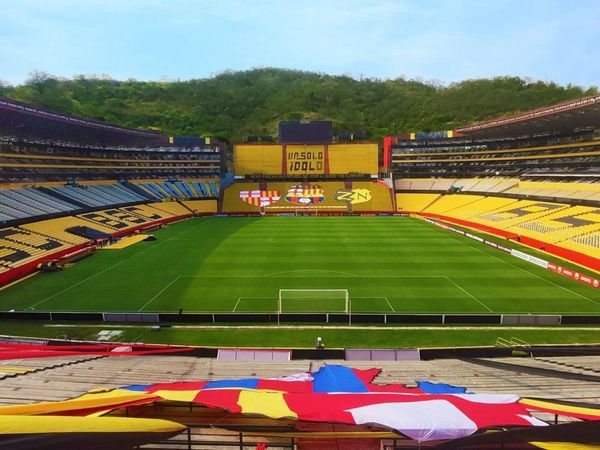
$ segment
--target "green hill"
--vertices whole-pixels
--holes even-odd
[[[418,131],[444,130],[475,121],[542,106],[595,93],[597,88],[585,89],[575,86],[562,86],[549,82],[534,82],[516,77],[468,80],[444,86],[413,80],[397,79],[393,80],[355,79],[348,77],[281,69],[266,68],[247,71],[224,73],[211,78],[171,82],[120,81],[96,79],[59,80],[44,76],[32,77],[23,85],[0,89],[0,95],[74,114],[96,118],[124,126],[157,129],[166,134],[179,135],[213,135],[236,141],[247,135],[275,134],[277,122],[284,119],[332,119],[336,130],[365,131],[370,138],[378,139],[385,134]]]

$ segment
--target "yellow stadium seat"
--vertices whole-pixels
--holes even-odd
[[[421,211],[441,197],[439,194],[413,194],[398,193],[396,196],[396,207],[397,211],[419,212]]]
[[[188,208],[195,213],[213,213],[217,212],[217,200],[186,200],[188,201],[183,201],[184,205]]]

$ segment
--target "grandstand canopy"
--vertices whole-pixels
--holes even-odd
[[[600,94],[567,101],[553,105],[509,116],[476,123],[455,129],[461,135],[480,138],[511,137],[541,134],[554,134],[588,128],[600,128]]]
[[[147,147],[165,145],[168,141],[168,137],[155,132],[137,129],[124,128],[97,120],[74,116],[29,104],[19,102],[0,96],[0,134],[20,139],[35,139],[74,143],[84,145]]]

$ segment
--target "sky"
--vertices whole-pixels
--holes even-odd
[[[105,74],[115,79],[166,80],[206,78],[227,70],[245,70],[258,67],[276,67],[364,77],[439,80],[445,84],[466,79],[510,75],[587,87],[600,85],[600,0],[220,0],[0,0],[0,80],[14,84],[23,83],[32,69],[46,71],[54,75],[69,78],[79,74]]]

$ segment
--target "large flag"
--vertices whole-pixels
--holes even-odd
[[[314,373],[273,379],[248,379],[217,381],[202,383],[173,383],[144,386],[127,386],[126,390],[141,391],[168,399],[177,399],[219,408],[235,413],[248,414],[258,414],[277,419],[286,418],[309,421],[375,425],[395,430],[415,440],[422,441],[459,438],[469,435],[480,429],[501,426],[543,426],[547,424],[529,415],[526,408],[518,403],[520,397],[510,394],[465,394],[465,389],[452,386],[421,382],[421,387],[410,388],[403,385],[377,385],[370,382],[380,373],[378,369],[360,370],[331,364]]]
[[[376,369],[361,370],[330,364],[315,372],[266,379],[250,378],[230,380],[164,383],[144,385],[132,385],[108,391],[95,391],[68,401],[0,407],[0,414],[23,415],[96,415],[127,406],[144,404],[162,400],[188,402],[221,409],[234,413],[264,416],[275,419],[283,418],[303,421],[326,422],[361,425],[366,424],[390,429],[418,441],[444,440],[462,438],[481,430],[500,427],[527,427],[548,425],[530,415],[529,410],[550,410],[558,406],[547,403],[542,405],[528,404],[512,394],[488,394],[468,393],[465,388],[421,381],[414,387],[398,384],[382,385],[371,383],[380,371]],[[600,410],[592,408],[576,411],[591,420],[600,420]],[[566,416],[573,407],[565,405],[561,411]]]
[[[185,426],[175,422],[156,419],[122,418],[105,417],[21,416],[0,415],[0,450],[30,450],[34,449],[57,450],[75,449],[98,450],[123,450],[135,448],[140,445],[158,442],[168,439],[185,430]]]

